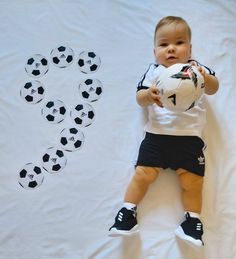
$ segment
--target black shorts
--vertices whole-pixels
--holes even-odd
[[[204,176],[205,168],[205,159],[203,151],[205,147],[205,145],[202,139],[196,136],[179,136],[161,135],[149,133],[146,133],[145,137],[140,146],[139,153],[136,166],[146,166],[164,168],[162,169],[170,168],[174,170],[181,168],[196,174],[200,176]]]

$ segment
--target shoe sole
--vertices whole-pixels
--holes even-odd
[[[178,237],[191,245],[193,245],[195,247],[202,247],[203,245],[202,241],[201,240],[197,240],[191,237],[186,235],[183,231],[181,227],[179,226],[175,231],[175,235]]]
[[[113,228],[109,231],[108,236],[114,237],[121,236],[132,236],[138,233],[139,231],[138,226],[134,226],[131,230],[127,231],[123,230],[119,230],[115,228]]]

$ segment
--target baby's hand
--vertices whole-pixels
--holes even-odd
[[[161,101],[160,100],[159,91],[156,86],[152,85],[148,90],[148,97],[151,103],[156,103],[159,107],[163,107],[163,105]]]
[[[198,71],[200,72],[204,79],[205,81],[206,72],[204,67],[198,65],[197,62],[193,61],[191,61],[190,64],[197,67]]]

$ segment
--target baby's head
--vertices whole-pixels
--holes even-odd
[[[156,26],[155,30],[154,41],[154,52],[157,63],[167,67],[174,64],[179,63],[187,63],[191,56],[191,30],[188,24],[183,18],[174,16],[168,16],[161,19]]]

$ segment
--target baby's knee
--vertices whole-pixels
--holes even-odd
[[[149,167],[137,166],[136,169],[134,177],[135,180],[139,182],[144,182],[148,184],[150,184],[155,181],[159,173],[159,171],[158,169],[153,167]]]
[[[203,185],[203,177],[192,173],[187,172],[180,175],[181,186],[183,189],[189,191],[187,190],[197,191],[201,190]]]

